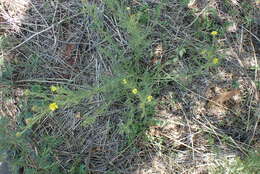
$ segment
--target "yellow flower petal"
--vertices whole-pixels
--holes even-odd
[[[211,34],[213,36],[215,36],[219,33],[216,31],[212,31]]]
[[[126,79],[123,79],[122,82],[125,86],[128,82]]]
[[[132,88],[132,93],[135,94],[139,93],[138,92],[138,91],[135,87],[133,90]]]
[[[51,86],[50,88],[52,92],[56,92],[58,89],[59,88],[55,86]]]
[[[217,58],[213,58],[212,62],[214,63],[212,64],[218,64],[219,63],[219,59]]]
[[[56,103],[53,103],[49,104],[49,109],[52,111],[54,111],[58,109],[58,105]]]
[[[147,97],[147,101],[150,102],[151,102],[153,98],[154,97],[150,95],[148,96]]]

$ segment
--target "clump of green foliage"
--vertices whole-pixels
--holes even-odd
[[[154,66],[146,65],[143,61],[147,54],[151,41],[149,37],[152,27],[150,22],[150,18],[160,16],[160,6],[148,11],[148,7],[142,7],[128,10],[127,6],[118,1],[105,1],[106,13],[111,15],[119,21],[118,26],[126,34],[127,46],[128,52],[124,53],[125,48],[115,41],[113,37],[113,33],[104,27],[104,22],[96,5],[84,4],[82,11],[88,16],[94,17],[90,28],[97,31],[105,43],[97,48],[100,53],[110,62],[113,76],[109,76],[103,75],[101,85],[87,89],[72,89],[65,85],[52,85],[48,87],[41,84],[35,84],[30,86],[25,90],[23,107],[21,113],[17,118],[17,123],[15,126],[15,131],[10,132],[8,128],[10,122],[7,118],[1,117],[1,145],[0,143],[1,150],[6,151],[10,157],[10,161],[15,168],[13,170],[14,174],[18,172],[18,168],[24,167],[25,173],[61,173],[60,162],[55,160],[57,156],[55,149],[59,147],[60,143],[64,141],[64,137],[58,137],[47,135],[38,135],[37,128],[44,119],[55,117],[67,109],[78,105],[84,100],[89,103],[94,102],[96,94],[104,96],[104,102],[90,115],[81,116],[83,120],[81,126],[86,127],[94,123],[98,117],[104,115],[110,109],[114,107],[123,109],[121,113],[124,122],[119,126],[122,134],[125,135],[129,143],[137,136],[145,130],[153,121],[152,116],[153,116],[156,103],[155,97],[158,92],[158,77],[160,74],[160,66]],[[67,167],[71,173],[85,173],[87,169],[80,165],[80,157],[77,163]],[[37,155],[31,148],[37,146]]]

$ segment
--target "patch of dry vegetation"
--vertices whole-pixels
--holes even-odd
[[[55,1],[51,0],[43,1],[11,1],[1,0],[0,5],[1,38],[9,39],[0,52],[5,62],[2,66],[1,103],[0,117],[10,119],[9,125],[1,130],[2,146],[10,146],[8,153],[20,169],[15,171],[22,173],[44,172],[57,173],[128,173],[145,174],[156,173],[160,174],[177,173],[195,174],[225,172],[229,169],[243,173],[246,167],[239,171],[233,166],[239,157],[245,158],[249,151],[254,151],[257,157],[253,169],[260,169],[259,158],[260,138],[259,123],[260,107],[259,48],[260,40],[258,1],[247,2],[234,0],[218,1],[197,0],[188,2],[175,0],[167,1],[121,1],[123,9],[111,8],[112,1],[89,1],[85,0]],[[73,91],[80,89],[88,91],[95,87],[102,88],[106,82],[124,76],[132,77],[139,73],[140,78],[134,82],[138,83],[147,78],[152,81],[153,95],[157,102],[153,116],[153,124],[138,123],[126,119],[130,117],[135,119],[140,111],[131,111],[126,105],[133,100],[136,107],[141,107],[135,97],[131,98],[128,94],[120,95],[103,92],[95,94],[92,98],[86,98],[71,107],[67,106],[48,116],[33,126],[24,137],[16,142],[26,145],[11,144],[20,126],[26,124],[26,118],[37,113],[31,106],[39,101],[24,95],[24,89],[40,86],[45,89],[51,85],[64,86]],[[132,26],[135,22],[147,31],[147,36],[141,30],[136,36],[130,31],[139,29]],[[130,67],[137,66],[122,74],[117,74],[129,63]],[[158,10],[159,18],[152,18],[153,12]],[[219,32],[215,38],[209,34],[214,30]],[[123,128],[132,123],[131,128],[124,132]],[[211,63],[214,57],[218,58],[218,64]],[[156,74],[155,76],[140,76],[145,73]],[[124,21],[126,15],[134,21]],[[123,89],[113,89],[119,94]],[[145,37],[140,39],[140,33]],[[24,155],[21,159],[19,152]],[[135,51],[139,49],[146,52]]]

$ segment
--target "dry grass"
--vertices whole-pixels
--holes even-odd
[[[106,99],[101,94],[94,97],[96,101],[90,104],[86,101],[75,107],[61,110],[57,117],[45,118],[34,130],[34,142],[40,142],[43,135],[56,136],[66,139],[55,149],[57,162],[65,172],[69,165],[76,163],[84,164],[88,169],[90,173],[106,173],[111,172],[145,174],[155,173],[166,174],[171,173],[196,174],[209,173],[209,169],[224,165],[225,160],[230,160],[246,154],[248,149],[258,149],[260,144],[259,119],[259,89],[255,84],[259,79],[259,69],[249,69],[259,64],[259,25],[253,22],[248,27],[237,15],[231,16],[220,1],[203,1],[190,3],[188,7],[192,9],[194,13],[176,1],[166,3],[161,19],[171,23],[164,26],[158,25],[151,35],[152,45],[149,51],[155,52],[152,63],[163,63],[172,59],[171,55],[176,55],[176,51],[182,44],[188,51],[197,49],[205,43],[195,37],[193,23],[200,19],[204,20],[208,16],[206,8],[214,8],[217,12],[216,20],[220,23],[228,22],[232,24],[221,40],[216,41],[224,47],[217,52],[227,55],[219,67],[206,70],[191,80],[181,76],[174,79],[171,75],[175,72],[181,72],[188,75],[193,63],[192,55],[186,54],[175,63],[165,66],[164,72],[167,76],[164,80],[168,81],[157,97],[158,103],[155,118],[160,121],[160,125],[150,127],[146,132],[147,137],[138,136],[130,145],[125,146],[126,138],[120,131],[120,126],[123,122],[122,112],[124,108],[115,107],[97,119],[95,123],[86,127],[81,127],[82,119],[78,115],[91,115],[102,104],[106,103]],[[82,1],[78,0],[64,1],[9,1],[1,0],[0,5],[1,9],[0,22],[5,24],[0,30],[9,37],[10,43],[2,54],[15,68],[8,80],[12,81],[15,85],[11,90],[13,95],[19,88],[24,89],[32,84],[38,83],[46,85],[54,84],[67,85],[72,89],[81,88],[88,89],[89,86],[100,86],[103,75],[114,76],[111,60],[103,56],[97,48],[100,44],[108,47],[95,29],[91,27],[93,19],[82,12]],[[115,19],[107,14],[103,2],[97,1],[89,1],[88,3],[96,4],[100,15],[104,20],[104,27],[113,34],[113,39],[120,45],[127,48],[127,33],[123,33]],[[14,95],[7,100],[2,99],[1,115],[11,116],[15,123],[19,101],[14,101],[20,95]],[[243,11],[241,15],[245,13],[239,1],[231,1],[231,9],[235,11]],[[160,1],[132,1],[128,5],[137,6],[144,3],[150,5],[161,3]],[[236,84],[237,95],[228,95],[223,101],[219,102],[224,93],[233,91]],[[30,144],[36,153],[39,143]],[[257,8],[253,10],[257,16]],[[195,12],[197,17],[191,18]],[[144,58],[143,62],[150,62]]]

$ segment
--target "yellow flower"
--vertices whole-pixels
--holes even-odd
[[[214,57],[212,61],[213,63],[214,64],[218,64],[219,62],[219,60],[216,56],[215,59]]]
[[[21,132],[17,132],[16,135],[16,137],[19,137],[23,134]]]
[[[132,93],[135,94],[139,93],[138,92],[138,91],[135,87],[133,90],[132,88]]]
[[[212,31],[211,34],[213,36],[215,36],[219,33],[216,31]]]
[[[147,97],[147,101],[150,102],[151,102],[153,98],[154,97],[150,95],[148,96]]]
[[[52,85],[50,88],[52,92],[56,92],[58,89],[58,87]]]
[[[122,82],[125,86],[128,82],[126,79],[123,79]]]
[[[125,8],[129,11],[131,8],[129,7]]]
[[[54,111],[58,109],[58,105],[56,103],[53,103],[49,104],[49,109],[52,111]]]

